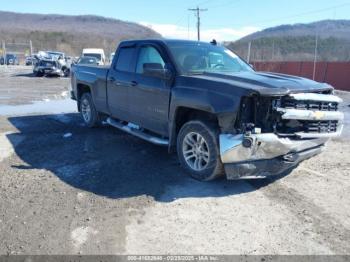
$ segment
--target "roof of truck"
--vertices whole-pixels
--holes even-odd
[[[124,46],[129,44],[142,43],[161,43],[166,44],[173,43],[190,44],[188,43],[195,44],[204,44],[202,45],[210,44],[209,42],[199,41],[190,40],[174,39],[164,39],[160,38],[162,39],[143,39],[129,40],[123,41],[121,42],[121,46]]]
[[[83,51],[83,53],[89,53],[87,52],[94,53],[104,53],[104,50],[100,48],[84,48]]]

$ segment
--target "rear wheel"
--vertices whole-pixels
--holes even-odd
[[[80,101],[80,110],[83,120],[86,125],[90,127],[94,127],[98,125],[99,123],[99,116],[98,112],[97,112],[90,93],[84,93],[81,98]]]
[[[42,77],[44,75],[41,71],[37,71],[33,74],[37,77]]]
[[[223,174],[223,167],[220,158],[220,154],[218,142],[218,132],[214,125],[201,121],[191,121],[184,124],[178,135],[177,142],[177,150],[179,159],[181,164],[190,175],[194,178],[201,181],[209,181],[217,178]]]

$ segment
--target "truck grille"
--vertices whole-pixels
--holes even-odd
[[[306,110],[321,111],[337,111],[338,109],[338,103],[336,102],[315,101],[304,101],[296,100],[292,98],[288,97],[284,97],[286,98],[283,98],[281,106],[288,109],[289,108]]]
[[[304,124],[305,132],[312,133],[328,133],[335,132],[337,131],[338,121],[304,121],[303,126]]]
[[[295,120],[283,120],[279,125],[277,129],[278,133],[283,134],[302,132],[309,133],[328,133],[337,132],[338,123],[339,122],[335,120],[333,121],[315,121]]]
[[[318,134],[330,134],[338,132],[342,127],[342,122],[343,114],[338,112],[338,105],[341,99],[332,95],[307,93],[305,94],[299,94],[282,97],[278,104],[277,110],[281,113],[281,117],[276,126],[277,133],[287,135],[296,135],[308,137],[314,133],[316,138]]]

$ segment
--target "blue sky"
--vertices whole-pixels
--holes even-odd
[[[92,14],[115,18],[140,23],[151,27],[166,37],[194,39],[196,37],[195,18],[193,13],[186,9],[198,6],[209,9],[202,14],[202,39],[208,40],[214,38],[221,40],[235,40],[248,34],[265,28],[282,24],[311,22],[326,19],[350,19],[350,0],[278,0],[186,0],[116,0],[61,0],[57,1],[37,0],[12,0],[10,1],[2,1],[0,9],[7,11],[38,13],[50,13],[76,15],[81,14]]]

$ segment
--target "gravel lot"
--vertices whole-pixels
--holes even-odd
[[[75,104],[67,99],[69,79],[62,78],[35,78],[30,76],[30,67],[0,68],[0,254],[350,254],[350,132],[350,93],[340,93],[345,101],[341,109],[346,112],[346,129],[342,137],[329,142],[327,150],[320,155],[303,163],[290,174],[267,180],[227,181],[223,179],[208,183],[201,183],[188,178],[180,167],[175,154],[168,156],[166,148],[155,146],[107,126],[96,129],[86,129],[75,109]]]

